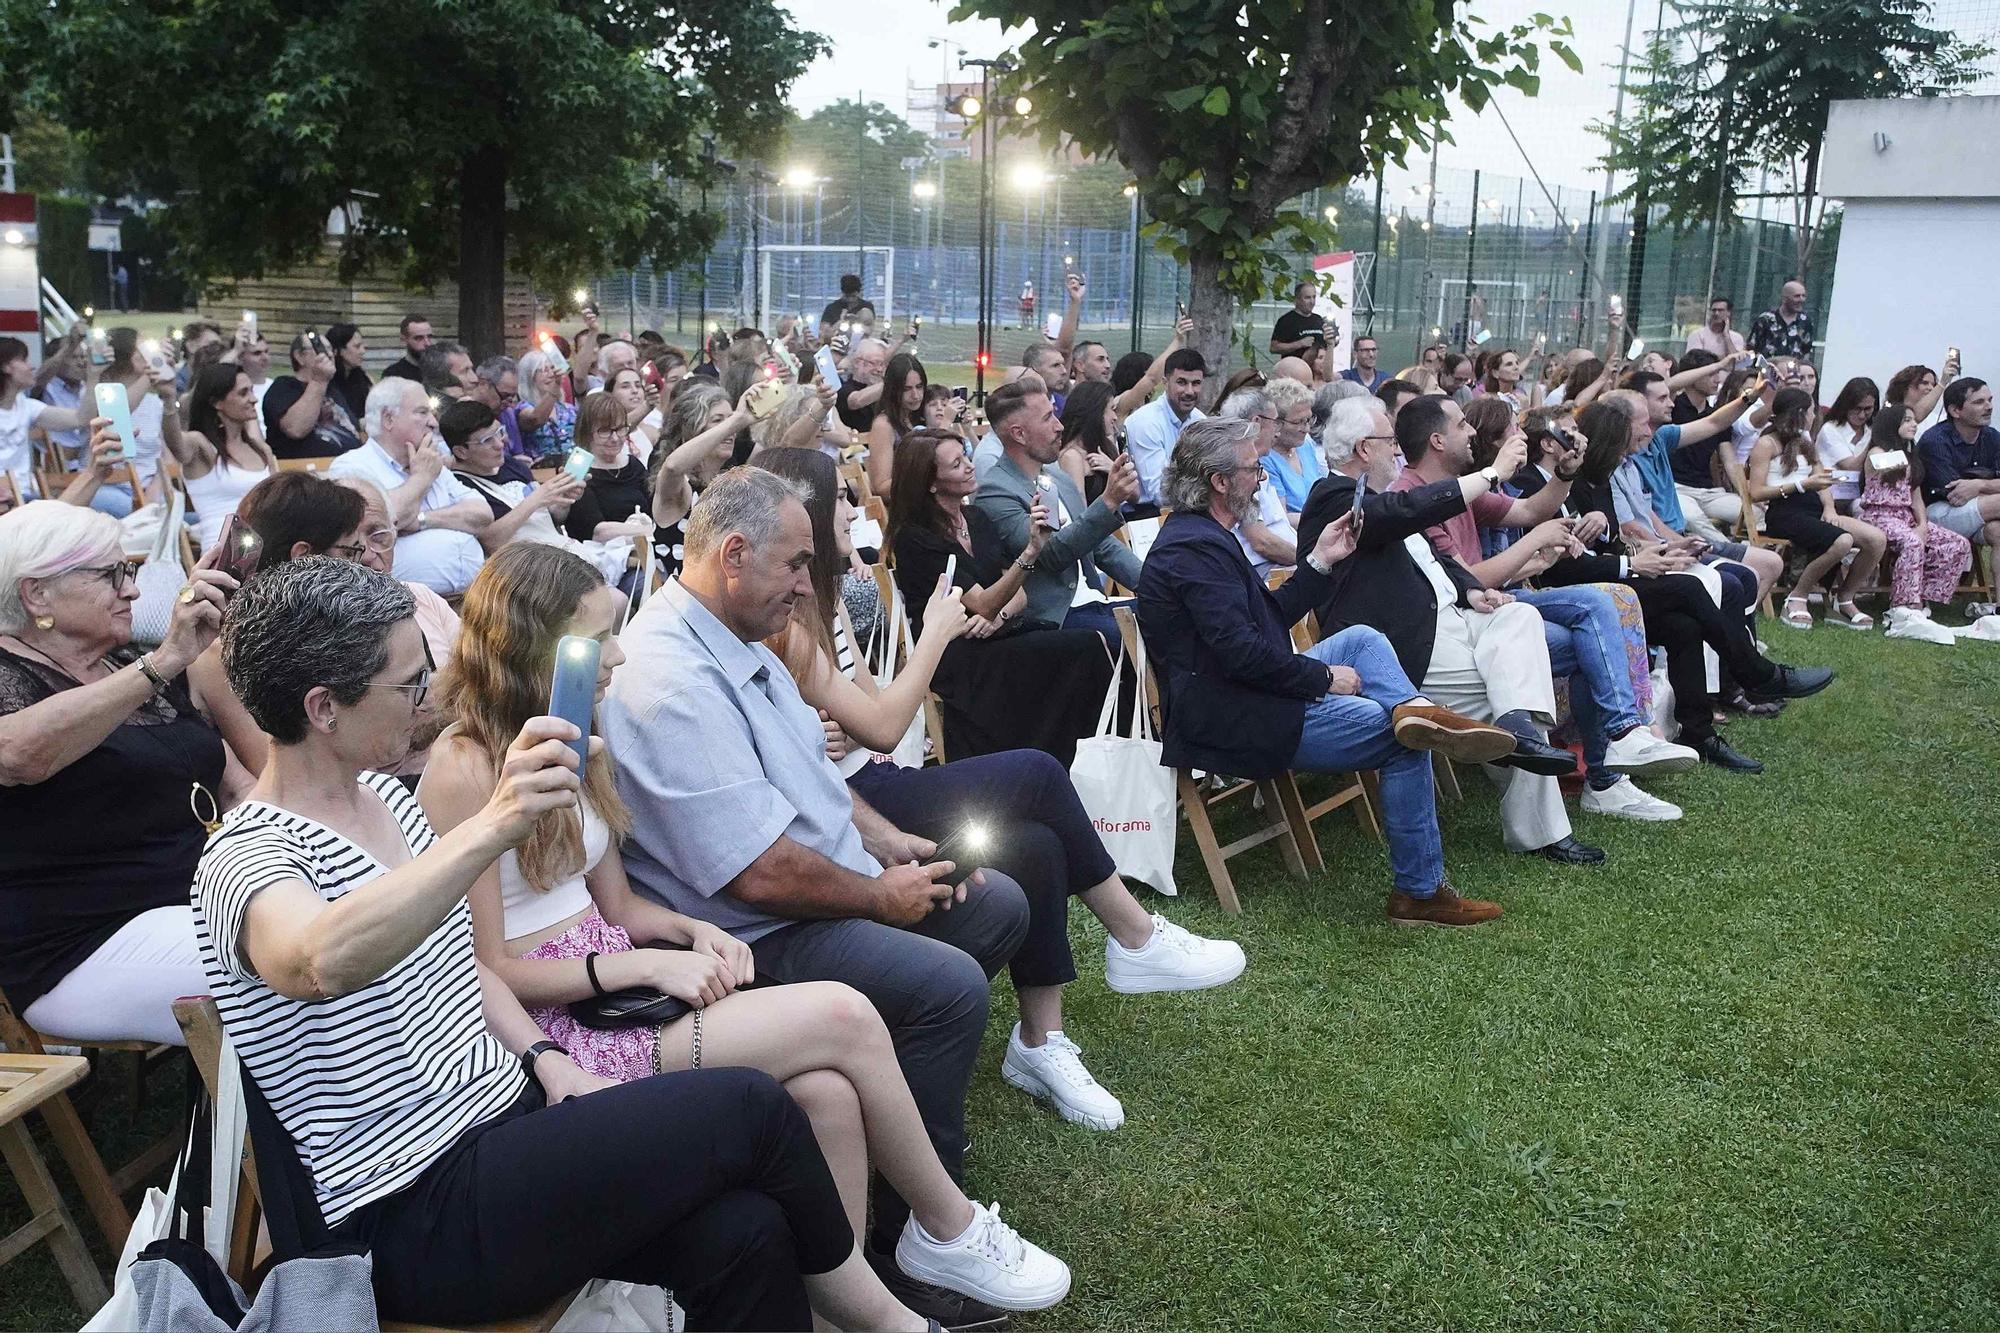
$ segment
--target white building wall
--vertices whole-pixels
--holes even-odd
[[[1906,364],[1921,363],[1940,370],[1947,345],[1960,347],[1964,372],[2000,384],[2000,200],[1862,199],[1848,202],[1842,225],[1821,370],[1822,400],[1829,402],[1849,377],[1867,375],[1883,388],[1889,376]]]

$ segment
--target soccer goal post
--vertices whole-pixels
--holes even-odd
[[[887,327],[893,320],[895,246],[876,246],[769,244],[758,247],[758,288],[766,322],[773,329],[784,314],[800,314],[816,328],[820,312],[840,294],[839,279],[843,274],[856,273],[862,279],[862,297],[874,305],[877,315],[877,327]]]

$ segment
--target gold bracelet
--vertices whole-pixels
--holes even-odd
[[[147,653],[140,656],[137,660],[137,664],[143,675],[152,683],[155,694],[167,691],[169,681],[158,672],[151,659],[151,654]]]

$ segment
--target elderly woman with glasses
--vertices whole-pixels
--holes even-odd
[[[169,1006],[176,997],[204,990],[187,893],[210,824],[248,782],[209,718],[216,698],[183,673],[219,632],[224,594],[237,586],[207,555],[183,585],[161,646],[141,654],[131,645],[135,568],[124,560],[116,521],[96,510],[39,500],[0,516],[0,830],[0,988],[29,1025],[55,1038],[181,1043]]]
[[[264,540],[260,571],[309,556],[326,554],[388,574],[393,564],[397,533],[390,520],[387,501],[373,483],[353,478],[334,481],[312,472],[281,472],[254,487],[239,504],[238,516]],[[214,702],[213,719],[231,748],[252,776],[262,774],[270,741],[226,682],[219,644],[204,652],[190,669],[190,678]],[[408,582],[414,617],[439,668],[450,660],[459,631],[459,618],[448,602],[423,584]],[[430,745],[445,724],[434,709],[425,709],[411,748],[392,771],[413,786],[423,769]]]
[[[377,1307],[385,1318],[461,1327],[531,1312],[594,1276],[672,1287],[693,1328],[809,1329],[815,1310],[836,1328],[920,1330],[925,1322],[888,1295],[860,1252],[807,1118],[767,1073],[712,1067],[619,1083],[584,1072],[478,960],[467,890],[550,815],[578,808],[578,728],[552,716],[529,717],[498,759],[490,797],[446,834],[436,834],[411,794],[384,773],[408,750],[433,673],[407,586],[352,562],[310,556],[254,578],[230,606],[221,643],[229,683],[273,742],[258,784],[206,847],[193,883],[195,926],[208,987],[251,1079],[296,1148],[297,1159],[258,1162],[298,1186],[299,1212],[316,1211],[336,1242],[369,1249]]]

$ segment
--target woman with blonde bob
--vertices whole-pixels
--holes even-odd
[[[1065,1267],[967,1198],[936,1157],[878,1012],[859,993],[840,983],[818,982],[744,990],[757,979],[750,949],[724,931],[654,903],[631,889],[617,849],[632,821],[616,790],[612,756],[602,752],[588,762],[577,807],[544,814],[525,840],[480,875],[469,892],[476,952],[548,1034],[588,1072],[623,1083],[692,1066],[748,1066],[776,1077],[807,1112],[857,1235],[865,1219],[869,1162],[911,1206],[915,1221],[932,1238],[959,1238],[986,1255],[985,1272],[961,1292],[987,1301],[1026,1286],[1063,1293],[1068,1285]],[[454,721],[437,742],[417,797],[440,835],[476,815],[491,798],[507,748],[528,719],[546,712],[558,640],[569,634],[599,642],[598,700],[624,657],[616,638],[625,601],[587,563],[555,547],[512,544],[489,559],[467,592],[457,654],[441,681],[444,710]],[[581,1024],[568,1006],[627,989],[658,992],[683,1002],[688,1012],[656,1026],[601,1028]]]

